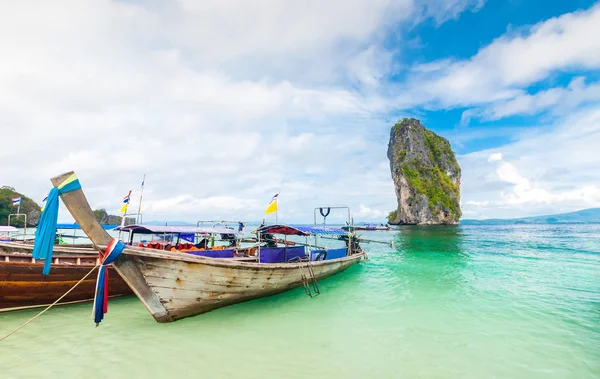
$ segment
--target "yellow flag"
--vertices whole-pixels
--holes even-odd
[[[266,209],[265,214],[268,214],[277,212],[277,208],[278,194],[277,194],[275,195],[274,195],[270,203]]]
[[[127,210],[130,200],[130,196],[132,191],[130,190],[127,196],[124,197],[123,202],[124,204],[120,210],[120,213],[125,213]]]
[[[268,214],[277,212],[277,201],[272,201],[266,209],[265,214]]]

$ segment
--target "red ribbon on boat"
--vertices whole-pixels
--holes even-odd
[[[125,246],[123,242],[115,238],[113,238],[108,245],[104,254],[100,253],[101,257],[101,265],[98,272],[94,302],[93,311],[93,319],[97,327],[108,310],[108,265],[115,261],[125,248]]]

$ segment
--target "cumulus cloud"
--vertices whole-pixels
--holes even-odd
[[[463,124],[467,124],[472,118],[476,117],[488,121],[498,120],[506,117],[518,115],[533,115],[547,111],[553,114],[559,115],[567,113],[581,106],[600,101],[600,83],[593,83],[586,86],[585,77],[576,77],[565,87],[556,87],[539,91],[533,94],[523,93],[508,100],[499,101],[480,108],[474,108],[463,112]]]
[[[50,177],[71,169],[78,171],[92,205],[115,212],[124,193],[138,187],[143,173],[147,174],[144,208],[145,219],[174,217],[192,220],[199,214],[225,218],[233,214],[252,219],[261,218],[261,199],[267,202],[275,189],[282,190],[283,217],[308,219],[314,202],[343,202],[356,208],[363,193],[377,193],[379,201],[394,203],[388,169],[378,163],[385,158],[385,146],[363,137],[364,132],[382,123],[380,117],[389,108],[389,101],[374,94],[364,95],[359,88],[376,85],[389,63],[388,54],[377,46],[387,26],[403,22],[424,7],[410,0],[342,1],[266,1],[258,3],[210,1],[130,2],[65,0],[49,3],[26,1],[5,4],[0,15],[0,44],[4,50],[0,62],[0,125],[4,135],[17,133],[26,138],[26,155],[18,144],[5,144],[0,153],[3,162],[18,155],[18,164],[3,167],[3,178],[11,185],[37,199],[44,198]],[[348,78],[360,85],[356,88],[345,86]]]
[[[372,209],[364,205],[365,204],[360,204],[358,211],[358,212],[355,213],[355,216],[360,218],[361,219],[382,219],[386,216],[388,212],[380,211],[382,210]]]
[[[542,22],[522,34],[502,36],[469,60],[459,61],[448,59],[412,67],[409,81],[398,85],[385,79],[394,71],[393,58],[396,51],[386,50],[384,42],[391,28],[432,17],[438,24],[467,11],[476,11],[484,4],[482,0],[268,1],[192,1],[138,2],[109,0],[36,2],[27,0],[7,3],[0,14],[0,127],[4,135],[20,134],[24,143],[3,143],[0,160],[19,162],[2,168],[6,183],[40,200],[47,194],[48,178],[71,169],[77,170],[92,205],[116,212],[128,189],[138,189],[143,173],[147,174],[143,217],[193,221],[201,217],[259,219],[273,192],[281,191],[281,215],[284,220],[310,221],[314,205],[350,205],[361,218],[379,220],[397,206],[385,151],[391,116],[396,117],[400,109],[435,104],[448,107],[497,102],[495,110],[480,109],[491,118],[527,111],[517,104],[528,101],[541,110],[553,107],[582,92],[580,105],[595,97],[595,84],[575,80],[562,95],[531,94],[540,100],[528,100],[523,88],[558,70],[599,67],[597,39],[580,37],[596,30],[599,7]],[[532,184],[545,172],[530,172],[514,161],[515,149],[502,152]],[[467,201],[486,201],[470,190],[466,191]],[[491,150],[477,157],[484,164]],[[499,188],[514,184],[496,179]],[[413,89],[397,97],[398,90]]]
[[[508,32],[480,50],[471,59],[461,60],[452,60],[444,59],[439,62],[430,62],[413,68],[413,74],[409,83],[412,100],[418,103],[424,103],[441,108],[450,107],[466,107],[489,104],[498,104],[490,109],[467,112],[464,117],[465,121],[474,116],[497,119],[514,114],[528,114],[535,113],[561,103],[565,100],[570,103],[582,103],[590,99],[597,99],[597,84],[593,83],[589,88],[582,87],[582,79],[577,79],[567,88],[559,88],[530,95],[526,88],[558,72],[577,72],[581,70],[595,70],[600,68],[600,40],[588,37],[600,33],[600,6],[596,5],[590,9],[566,14],[540,22],[530,27]]]
[[[552,125],[542,125],[536,130],[523,135],[518,141],[502,146],[502,159],[490,159],[499,157],[498,153],[486,150],[468,154],[458,157],[463,171],[462,184],[462,198],[467,200],[462,204],[465,214],[475,218],[504,217],[516,217],[572,211],[580,209],[600,206],[600,174],[593,168],[597,166],[597,157],[593,153],[600,142],[600,109],[589,109],[561,119]]]
[[[502,160],[502,153],[492,153],[494,154],[490,154],[488,158],[488,162],[492,162]]]

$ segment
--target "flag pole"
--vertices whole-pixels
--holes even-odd
[[[128,203],[126,204],[125,205],[125,209],[123,213],[121,225],[121,227],[125,226],[125,220],[127,213],[129,203],[131,201],[130,198],[132,190],[130,190],[127,196],[128,200]]]
[[[20,214],[20,210],[21,200],[22,199],[20,196],[19,200],[17,214]]]
[[[132,190],[130,190],[127,196],[128,202],[124,204],[125,209],[123,213],[121,222],[120,226],[121,228],[125,226],[125,222],[127,213],[128,206],[130,201],[131,201],[130,197]],[[118,235],[119,240],[121,239],[121,235],[122,231],[120,229],[119,231],[119,237]]]
[[[138,213],[136,217],[136,224],[141,224],[142,220],[141,214],[142,204],[143,192],[146,174],[144,174],[143,180],[141,186],[140,198],[139,202]]]

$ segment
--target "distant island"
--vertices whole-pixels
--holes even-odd
[[[2,186],[0,189],[0,225],[5,226],[8,224],[8,218],[9,214],[16,214],[18,207],[13,205],[12,200],[14,198],[21,198],[20,213],[27,215],[27,226],[36,226],[39,220],[41,209],[40,205],[29,197],[17,191],[12,187],[8,186]],[[26,219],[21,215],[20,217],[12,217],[11,222],[12,226],[19,227],[23,227]]]
[[[18,207],[12,205],[12,198],[21,198],[20,214],[27,214],[27,226],[34,227],[38,224],[41,213],[41,206],[29,197],[17,191],[12,187],[3,185],[0,189],[0,226],[4,226],[8,225],[8,214],[17,214]],[[105,209],[97,209],[93,211],[97,221],[103,224],[117,225],[121,223],[122,217],[108,214]],[[11,226],[20,227],[24,227],[24,217],[15,217],[11,219]],[[126,223],[127,224],[136,222],[134,218],[127,218]]]
[[[460,225],[506,225],[529,224],[575,224],[600,223],[600,208],[592,208],[578,211],[553,215],[546,215],[522,218],[506,219],[494,219],[476,220],[466,219],[460,221]]]

